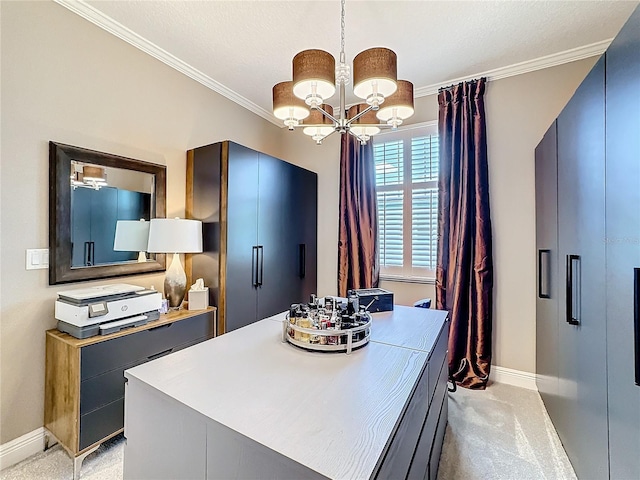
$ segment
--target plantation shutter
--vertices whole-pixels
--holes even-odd
[[[424,134],[425,130],[414,129],[384,134],[374,137],[374,154],[378,210],[381,273],[395,277],[416,278],[432,277],[436,266],[437,246],[437,222],[438,192],[437,188],[439,156],[437,135]]]

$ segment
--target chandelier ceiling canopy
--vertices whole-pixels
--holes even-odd
[[[397,58],[395,52],[385,47],[370,48],[356,55],[353,61],[353,94],[367,102],[354,105],[346,110],[345,87],[351,80],[350,67],[346,64],[344,47],[345,13],[345,0],[341,0],[341,48],[339,62],[337,66],[334,57],[326,51],[315,49],[300,51],[293,59],[293,80],[279,83],[273,87],[273,114],[291,130],[301,126],[304,133],[320,144],[324,138],[336,132],[354,135],[363,145],[383,128],[396,128],[414,113],[412,82],[397,79]],[[334,96],[337,89],[339,93],[339,109],[335,117],[333,108],[325,102]]]

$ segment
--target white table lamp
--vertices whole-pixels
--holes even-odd
[[[187,284],[186,275],[179,257],[179,253],[202,253],[202,221],[176,218],[173,219],[152,219],[150,223],[149,238],[147,251],[153,253],[173,253],[174,257],[169,268],[166,273],[164,284],[164,291],[170,307],[176,308],[180,306],[185,295]]]
[[[122,251],[139,252],[138,257],[138,262],[147,262],[146,253],[149,236],[150,223],[142,219],[138,221],[134,220],[118,220],[116,224],[114,247],[114,251]]]

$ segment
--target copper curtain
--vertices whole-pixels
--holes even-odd
[[[339,230],[338,273],[338,294],[345,297],[348,289],[352,289],[377,287],[379,278],[377,203],[375,187],[375,168],[371,141],[363,147],[354,136],[344,134],[341,140],[340,175]]]
[[[449,366],[450,377],[463,387],[475,389],[485,389],[491,365],[493,265],[484,99],[486,79],[482,78],[439,90],[438,94],[440,158],[438,230],[439,236],[436,276],[436,308],[450,311]]]

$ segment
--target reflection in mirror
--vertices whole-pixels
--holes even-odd
[[[138,252],[138,257],[137,262],[145,262],[149,261],[146,255],[148,246],[150,227],[150,223],[143,218],[139,220],[118,220],[116,224],[114,247],[114,251],[129,252]]]
[[[148,239],[148,225],[152,218],[163,218],[165,214],[166,170],[165,166],[50,141],[49,232],[50,264],[49,269],[49,285],[142,273],[165,271],[165,254],[149,255],[148,260],[144,252]]]
[[[137,233],[120,225],[119,248],[115,248],[117,226],[119,221],[128,220],[150,220],[154,175],[142,172],[135,172],[72,161],[71,166],[71,237],[72,249],[71,264],[72,268],[138,261],[139,253],[146,251],[146,246],[139,251],[133,235]]]

